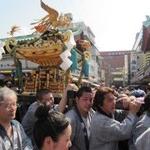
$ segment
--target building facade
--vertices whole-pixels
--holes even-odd
[[[146,16],[146,20],[144,21],[142,26],[140,32],[137,33],[134,44],[132,49],[131,62],[131,75],[132,73],[131,79],[131,83],[133,84],[148,85],[148,84],[150,81],[150,17],[148,16]]]
[[[109,51],[105,52],[100,52],[100,54],[102,57],[102,69],[104,73],[105,71],[105,81],[107,85],[112,86],[110,85],[115,85],[116,87],[125,86],[129,84],[129,80],[130,76],[129,77],[130,71],[130,51]]]

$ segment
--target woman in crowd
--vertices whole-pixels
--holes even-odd
[[[53,111],[50,112],[48,107],[44,106],[40,106],[37,110],[35,114],[35,115],[38,119],[34,125],[33,134],[34,141],[36,145],[36,148],[34,149],[45,150],[68,150],[68,149],[71,145],[70,137],[71,135],[71,127],[69,121],[63,114],[59,112]]]

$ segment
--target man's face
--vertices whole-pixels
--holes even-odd
[[[111,93],[107,93],[109,94],[106,94],[104,99],[102,108],[104,112],[108,114],[113,113],[114,113],[115,109],[116,100],[114,95]]]
[[[5,100],[1,102],[0,103],[0,120],[5,122],[6,121],[10,121],[15,118],[15,116],[17,108],[17,100],[16,96],[10,95],[12,96],[9,96],[5,97]]]
[[[82,96],[76,100],[77,106],[80,112],[87,113],[88,113],[91,108],[93,104],[93,93],[87,92],[83,92]]]
[[[48,93],[44,95],[43,94],[41,101],[41,103],[47,106],[52,107],[54,103],[54,98],[52,94],[53,93]]]

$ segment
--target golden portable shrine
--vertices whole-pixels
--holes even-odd
[[[47,5],[41,0],[41,7],[49,14],[37,22],[33,23],[35,30],[33,34],[33,38],[25,40],[16,40],[14,36],[13,37],[14,33],[19,29],[17,26],[13,26],[10,32],[11,37],[5,41],[5,50],[14,58],[14,62],[16,67],[16,75],[19,81],[19,86],[22,87],[25,92],[35,92],[39,89],[46,88],[50,89],[53,93],[62,93],[63,89],[65,88],[66,84],[72,80],[71,72],[79,68],[80,68],[80,72],[78,76],[78,84],[80,84],[84,72],[87,72],[87,67],[90,56],[90,54],[88,50],[91,46],[90,42],[86,40],[82,39],[75,41],[73,33],[71,29],[72,21],[70,14],[61,15],[55,10]],[[24,76],[25,81],[24,86],[22,80],[22,73],[20,59],[25,59],[35,63],[39,64],[39,67],[31,72],[26,74],[25,78]],[[80,59],[76,57],[79,55]]]

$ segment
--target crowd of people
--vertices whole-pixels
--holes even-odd
[[[78,87],[73,84],[69,84],[64,91],[62,98],[58,104],[55,104],[53,94],[47,89],[41,89],[36,92],[36,101],[30,105],[21,122],[15,120],[15,116],[17,108],[17,96],[16,92],[8,87],[1,87],[0,90],[0,150],[68,150],[66,149],[75,150],[149,150],[150,144],[150,93],[147,93],[140,89],[136,89],[128,92],[122,90],[117,92],[117,90],[111,87],[111,88],[104,85],[94,89],[89,86],[84,86]],[[75,91],[72,93],[75,93],[70,100],[75,101],[71,107],[69,105],[68,91]]]

